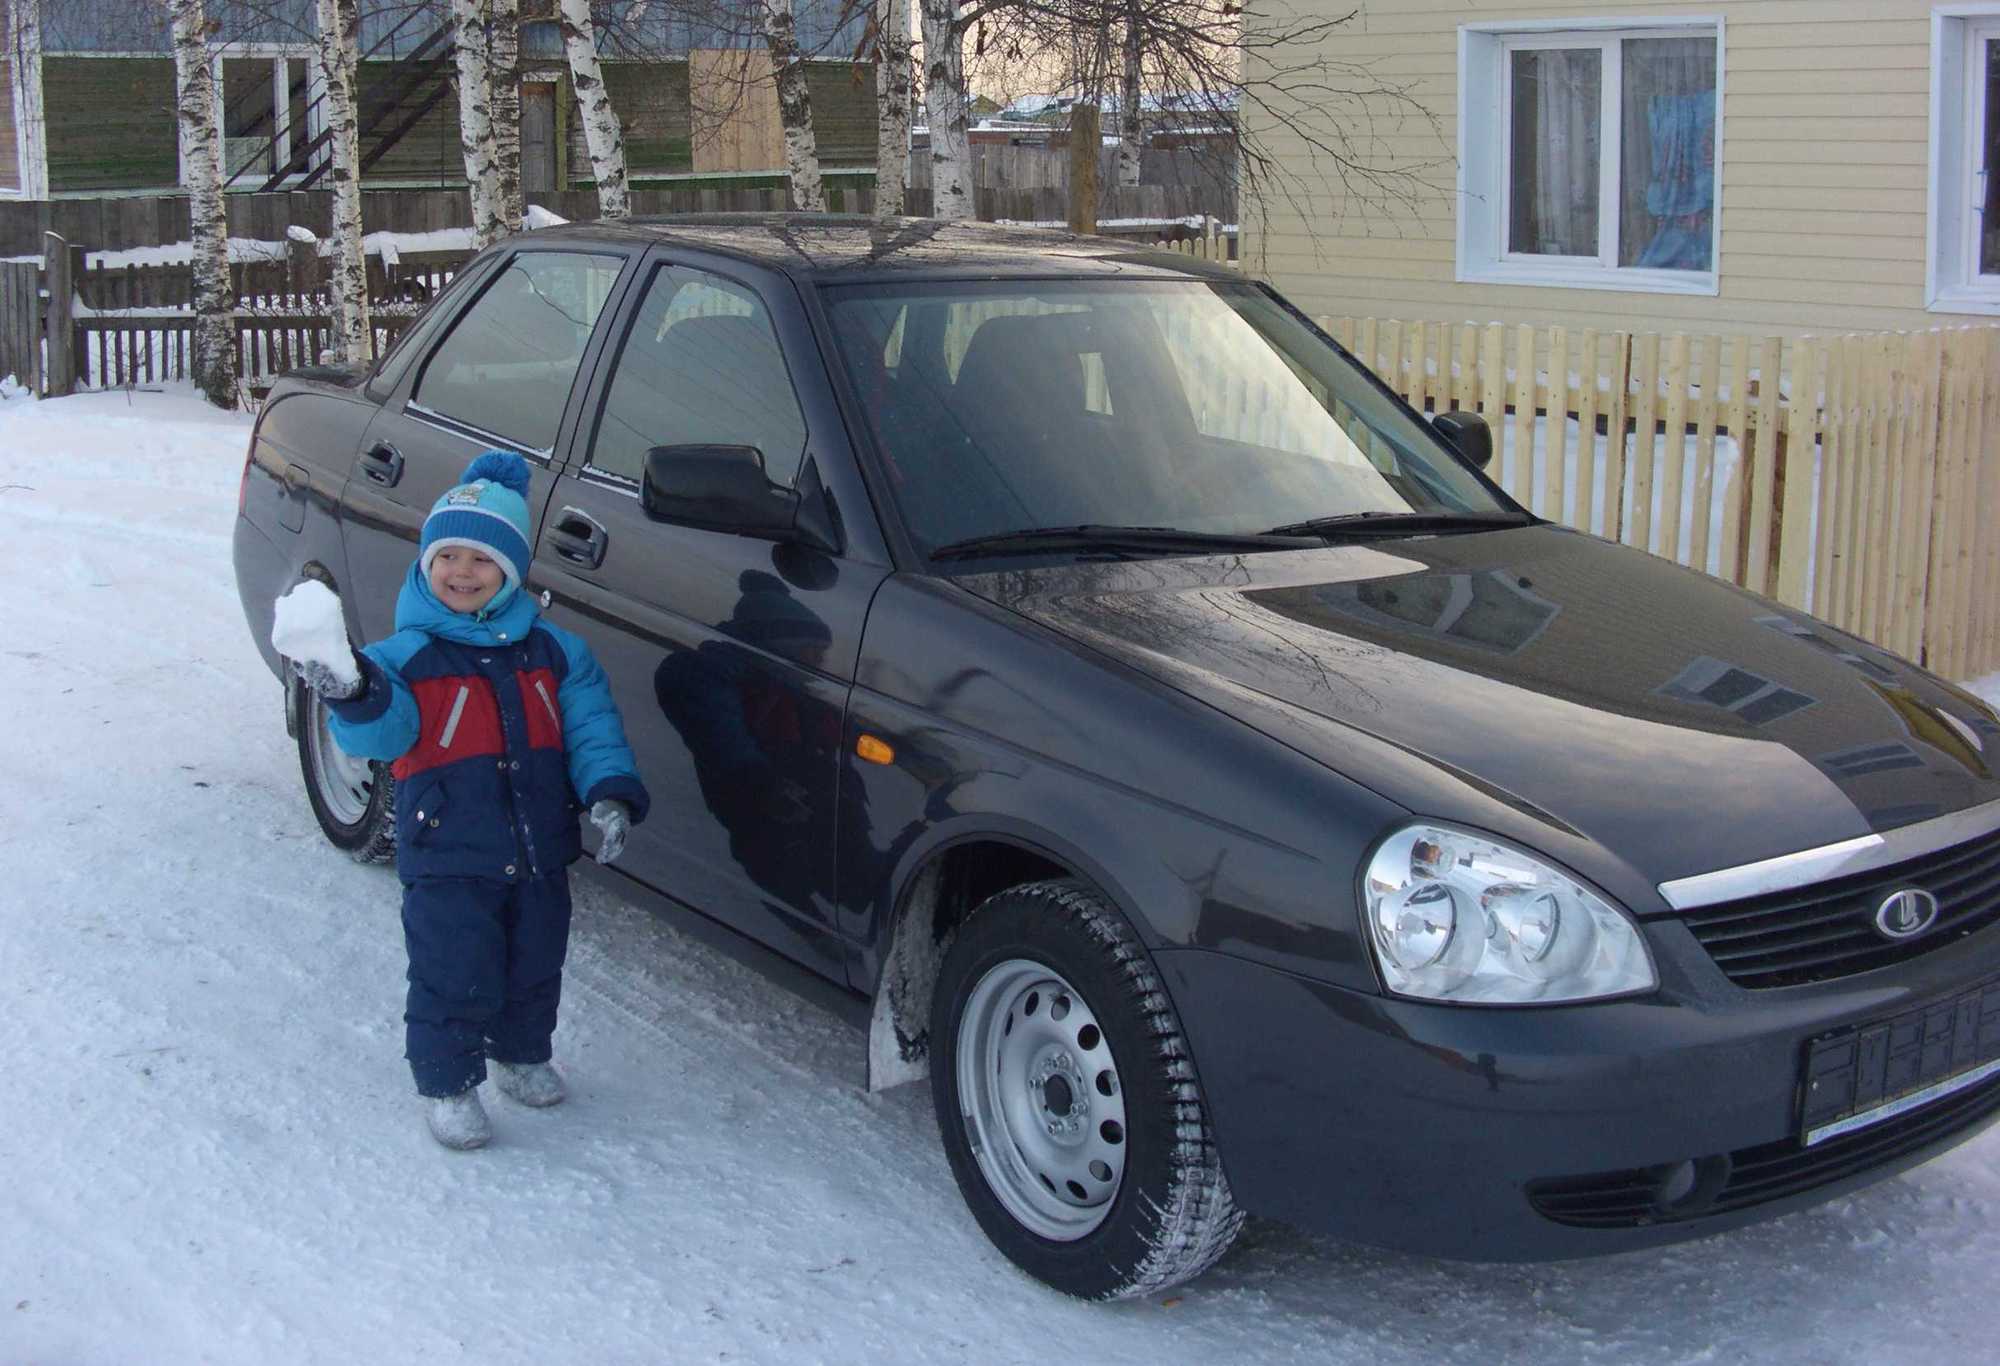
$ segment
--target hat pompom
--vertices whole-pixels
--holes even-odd
[[[465,484],[485,480],[503,487],[525,498],[530,486],[530,472],[526,462],[516,453],[495,450],[489,450],[476,457],[466,469],[460,483]]]

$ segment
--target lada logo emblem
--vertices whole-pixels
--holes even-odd
[[[1893,940],[1905,940],[1915,937],[1931,927],[1937,917],[1939,909],[1935,895],[1919,888],[1904,888],[1893,893],[1881,902],[1874,915],[1874,926],[1883,937]]]

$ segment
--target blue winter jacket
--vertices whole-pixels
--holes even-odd
[[[454,612],[439,601],[414,563],[396,602],[396,634],[359,652],[366,688],[354,699],[330,703],[332,736],[349,755],[393,762],[399,875],[404,879],[447,876],[519,881],[559,872],[580,855],[579,812],[602,798],[627,802],[636,825],[650,806],[605,676],[583,639],[541,621],[531,596],[509,587],[476,616]]]

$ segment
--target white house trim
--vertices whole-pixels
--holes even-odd
[[[1968,114],[1977,112],[1983,92],[1976,96],[1971,67],[1982,36],[2000,39],[2000,2],[1937,5],[1931,10],[1930,115],[1928,158],[1925,305],[1928,311],[2000,315],[2000,277],[1977,274],[1977,243],[1966,230],[1975,194],[1974,147],[1980,131]]]
[[[282,128],[278,165],[290,159],[294,142],[302,132],[289,127],[288,61],[301,60],[308,62],[307,121],[302,137],[309,142],[322,125],[323,111],[317,101],[323,89],[316,48],[311,45],[276,43],[235,42],[221,46],[210,57],[216,94],[216,116],[218,129],[225,129],[224,59],[271,60],[275,126]],[[180,139],[179,185],[187,189],[185,128]],[[255,179],[254,189],[260,189],[266,176],[252,171],[245,179]],[[224,136],[225,176],[227,180],[227,140]],[[240,184],[228,188],[230,193],[245,192]],[[287,185],[301,178],[302,174],[288,178]]]
[[[1716,295],[1719,291],[1723,181],[1725,69],[1725,20],[1719,13],[1645,17],[1488,20],[1458,25],[1458,79],[1455,280],[1463,282],[1631,292]],[[1548,45],[1535,41],[1562,34],[1589,34],[1609,46],[1619,38],[1667,36],[1683,30],[1713,31],[1716,41],[1716,102],[1710,270],[1703,272],[1604,266],[1602,260],[1616,258],[1617,213],[1605,211],[1616,204],[1622,139],[1606,137],[1600,160],[1599,259],[1535,257],[1508,252],[1505,238],[1511,182],[1507,141],[1511,123],[1511,103],[1505,101],[1507,54],[1515,49]],[[1605,95],[1616,107],[1619,65],[1607,60],[1604,67]]]

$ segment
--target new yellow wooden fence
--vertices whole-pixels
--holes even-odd
[[[1541,515],[1692,565],[1801,609],[1959,680],[2000,670],[2000,327],[1961,327],[1922,332],[1798,338],[1642,333],[1321,317],[1317,322],[1413,404],[1424,411],[1477,410],[1493,426],[1497,456],[1491,472],[1515,498]]]

